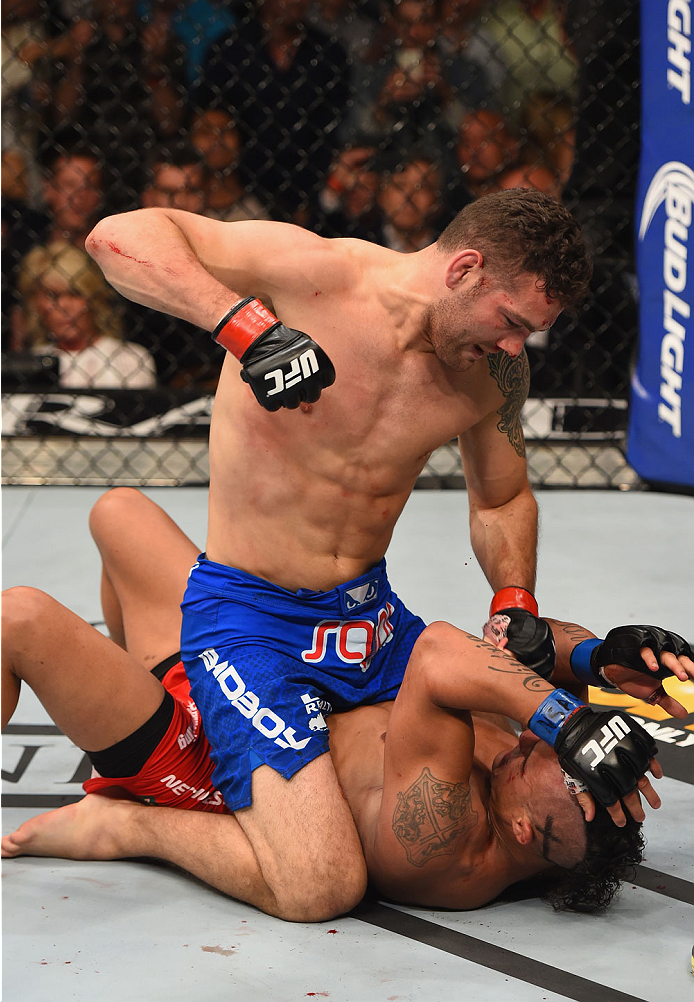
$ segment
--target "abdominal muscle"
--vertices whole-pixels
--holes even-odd
[[[348,404],[331,387],[315,405],[306,405],[302,410],[265,412],[233,369],[226,367],[215,404],[210,439],[210,493],[207,556],[217,562],[239,568],[288,589],[329,590],[366,572],[384,556],[396,521],[428,456],[426,438],[418,449],[413,421],[394,420],[392,401],[358,400],[359,392],[351,392]]]

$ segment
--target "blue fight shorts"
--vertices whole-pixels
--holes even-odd
[[[407,610],[390,588],[384,561],[360,577],[325,593],[302,589],[294,593],[244,572],[206,559],[202,554],[191,571],[182,605],[182,658],[191,686],[191,695],[199,709],[215,766],[212,779],[232,811],[251,805],[251,771],[265,763],[287,779],[330,748],[325,715],[395,698],[414,644],[426,624]]]

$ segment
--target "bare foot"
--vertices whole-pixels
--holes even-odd
[[[38,816],[25,822],[14,832],[2,838],[0,856],[13,857],[22,855],[43,856],[84,860],[105,860],[119,858],[127,854],[122,848],[119,835],[127,823],[127,812],[134,806],[132,802],[89,793],[80,801]]]

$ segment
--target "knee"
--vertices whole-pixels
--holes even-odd
[[[365,894],[367,885],[366,868],[363,862],[355,867],[354,871],[338,873],[336,868],[321,879],[315,876],[307,878],[300,886],[295,886],[281,895],[276,895],[277,907],[276,916],[288,921],[303,923],[315,923],[329,921],[347,913],[357,906]]]
[[[36,628],[36,624],[44,619],[47,608],[54,600],[46,593],[38,589],[27,586],[16,586],[2,591],[2,622],[3,636],[7,639],[29,630],[31,636]]]
[[[92,507],[89,517],[89,525],[90,531],[98,545],[106,536],[108,532],[118,533],[123,522],[132,518],[133,512],[146,498],[141,491],[130,487],[115,487],[101,495]]]

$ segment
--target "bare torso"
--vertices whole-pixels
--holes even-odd
[[[408,866],[404,848],[395,850],[402,853],[398,893],[390,886],[378,888],[388,895],[413,904],[458,908],[472,908],[493,899],[510,883],[506,859],[502,860],[488,822],[489,787],[492,761],[499,752],[510,750],[517,744],[516,738],[495,724],[475,716],[475,756],[470,777],[471,811],[476,821],[454,852],[420,867]],[[362,707],[343,714],[334,714],[329,717],[331,755],[344,793],[352,811],[372,877],[376,875],[375,884],[379,887],[377,874],[381,866],[374,849],[383,794],[385,741],[393,703]]]
[[[293,411],[265,412],[239,377],[239,364],[230,356],[226,361],[217,393],[210,439],[211,489],[207,552],[210,559],[243,569],[292,590],[302,587],[325,590],[361,574],[383,557],[397,519],[418,476],[432,451],[494,410],[502,399],[484,358],[462,373],[445,367],[421,342],[396,287],[392,252],[359,242],[342,240],[306,254],[302,281],[274,296],[271,306],[285,324],[307,332],[325,349],[335,365],[337,378],[316,403]]]

